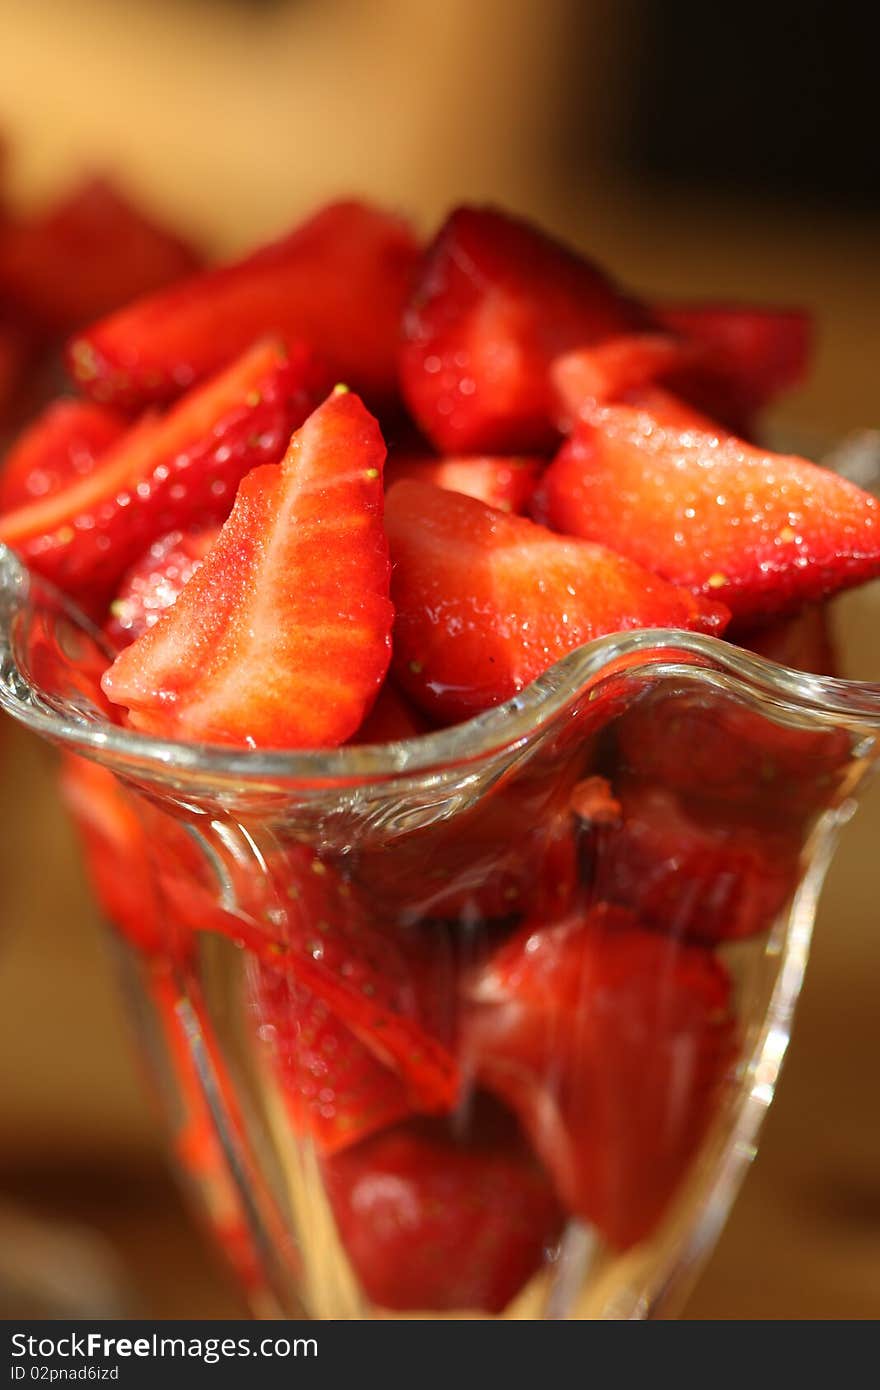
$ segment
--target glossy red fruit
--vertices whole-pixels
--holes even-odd
[[[230,517],[196,573],[157,624],[119,655],[102,682],[109,699],[126,707],[132,727],[164,737],[266,748],[332,747],[352,737],[371,707],[384,679],[390,657],[392,610],[389,598],[389,562],[382,522],[384,445],[376,423],[355,395],[335,392],[314,412],[294,436],[282,462],[257,468],[242,482]]]
[[[74,595],[112,593],[127,568],[158,538],[173,530],[227,516],[240,479],[258,464],[280,460],[293,430],[301,424],[326,384],[321,371],[306,354],[287,355],[275,343],[258,344],[220,376],[185,397],[165,417],[145,416],[103,454],[99,467],[55,493],[0,517],[0,539],[15,549],[32,568]]]
[[[51,334],[65,333],[128,302],[131,298],[158,290],[196,269],[201,259],[191,246],[144,214],[107,180],[95,179],[82,183],[44,211],[29,218],[8,221],[0,229],[0,299],[5,299]]]
[[[404,320],[405,341],[401,352],[400,377],[405,400],[420,427],[442,453],[543,451],[555,441],[556,399],[549,373],[552,361],[566,351],[644,327],[651,320],[641,307],[624,296],[597,268],[526,222],[491,208],[461,207],[451,215],[426,253]]]
[[[107,635],[115,646],[122,647],[137,639],[152,627],[164,611],[175,602],[181,590],[197,570],[219,534],[219,525],[185,531],[175,530],[154,542],[143,556],[128,570],[110,607],[110,616],[105,628]]]
[[[602,546],[564,539],[525,519],[501,514],[476,500],[416,483],[403,481],[388,494],[386,521],[393,563],[392,594],[395,606],[394,669],[399,683],[426,712],[447,720],[464,719],[512,696],[564,655],[600,635],[641,627],[676,627],[722,632],[727,610],[675,588]]]
[[[737,633],[731,637],[738,645],[787,667],[820,675],[836,677],[840,675],[830,616],[827,605],[812,605],[795,615]]]
[[[430,727],[426,719],[396,687],[390,680],[386,680],[372,709],[350,742],[357,744],[383,744],[414,738],[428,731]]]
[[[648,387],[675,367],[692,358],[694,354],[676,335],[656,333],[627,334],[606,339],[588,347],[578,348],[555,359],[551,366],[550,375],[557,400],[559,424],[566,432],[585,412],[588,416],[597,403],[620,401],[629,393]]]
[[[643,412],[621,406],[600,407],[560,452],[543,481],[541,502],[551,525],[566,533],[606,544],[675,583],[722,600],[739,620],[757,620],[783,613],[880,574],[880,503],[851,483],[803,459],[770,454],[731,437],[663,426]]]
[[[310,1138],[322,1154],[335,1153],[413,1113],[405,1085],[397,1073],[368,1050],[321,998],[287,975],[259,966],[254,977],[253,1020],[281,1092],[292,1129],[297,1136]]]
[[[32,352],[32,345],[26,332],[17,325],[0,318],[0,430],[7,429],[15,418],[17,400]]]
[[[390,455],[386,472],[386,489],[390,489],[397,481],[409,480],[428,484],[475,498],[503,512],[525,514],[539,477],[545,466],[545,460],[535,457],[478,457],[438,458],[427,455],[398,453]]]
[[[134,407],[169,399],[228,364],[263,335],[279,335],[287,344],[306,343],[326,360],[334,378],[380,401],[396,394],[398,328],[418,250],[411,230],[402,219],[358,202],[341,202],[327,206],[281,238],[237,262],[201,274],[168,291],[133,303],[73,340],[67,358],[74,377],[93,398]]]
[[[661,323],[700,351],[696,361],[668,374],[669,387],[733,428],[748,431],[758,411],[806,377],[812,353],[812,320],[805,311],[726,304],[688,304],[654,305],[654,312]]]
[[[7,454],[0,470],[0,512],[7,512],[48,497],[53,497],[65,487],[91,473],[102,455],[121,438],[129,422],[115,412],[90,402],[69,398],[61,398],[51,403],[18,438]]]
[[[561,1224],[560,1210],[546,1178],[512,1132],[502,1142],[458,1141],[448,1127],[421,1122],[382,1133],[324,1163],[324,1177],[340,1240],[367,1297],[381,1308],[404,1312],[501,1312],[533,1274],[542,1267],[545,1249],[556,1240]]]
[[[471,983],[462,1051],[471,1056],[478,1078],[514,1108],[569,1212],[594,1225],[610,1244],[622,1250],[649,1235],[660,1220],[696,1152],[710,1120],[732,1050],[728,978],[711,952],[640,928],[631,913],[621,908],[600,906],[550,925],[531,924],[504,946]]]

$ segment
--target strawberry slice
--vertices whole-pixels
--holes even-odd
[[[232,513],[202,565],[158,623],[122,653],[104,677],[103,687],[110,700],[127,707],[133,727],[165,737],[273,748],[331,747],[349,739],[362,723],[384,679],[390,657],[391,613],[387,548],[382,527],[384,446],[376,423],[356,396],[336,391],[314,412],[294,437],[283,461],[254,470],[241,484]]]
[[[158,290],[197,268],[200,258],[191,247],[149,218],[106,180],[94,179],[81,184],[45,211],[22,221],[10,221],[0,228],[0,299],[6,298],[24,315],[52,334],[67,332],[128,302],[133,297]]]
[[[644,333],[620,335],[565,354],[551,363],[550,374],[559,405],[559,424],[566,432],[585,412],[589,413],[597,402],[621,401],[630,392],[649,386],[677,366],[692,359],[694,354],[681,339],[670,334]]]
[[[624,1249],[652,1232],[694,1157],[711,1118],[732,1051],[728,977],[711,952],[641,929],[626,910],[601,905],[547,927],[531,924],[505,946],[471,982],[462,1053],[471,1055],[478,1078],[513,1108],[550,1173],[567,1210],[594,1225],[613,1246]]]
[[[254,1011],[260,1039],[268,1051],[294,1133],[311,1139],[322,1154],[335,1153],[413,1113],[403,1080],[363,1045],[318,996],[288,976],[259,966],[254,976]]]
[[[686,809],[673,792],[661,787],[632,783],[618,788],[621,822],[614,835],[603,835],[603,848],[596,861],[595,889],[598,896],[631,908],[644,923],[684,939],[710,943],[750,937],[769,929],[788,901],[800,880],[800,836],[789,828],[758,827],[730,810]]]
[[[747,649],[787,667],[820,675],[838,677],[839,669],[830,617],[827,606],[813,604],[794,616],[737,633],[736,642]]]
[[[367,1297],[379,1307],[402,1312],[446,1312],[470,1310],[499,1314],[542,1264],[545,1250],[558,1237],[562,1217],[548,1181],[510,1127],[502,1137],[462,1139],[441,1123],[417,1122],[375,1136],[324,1161],[323,1173],[340,1240]]]
[[[511,697],[565,654],[601,635],[641,627],[682,627],[705,631],[723,631],[727,610],[674,588],[604,547],[564,539],[525,519],[506,515],[470,498],[414,482],[401,482],[388,494],[386,523],[394,566],[392,589],[396,609],[394,667],[399,684],[429,714],[448,721],[466,718]]]
[[[322,373],[305,353],[287,357],[278,345],[267,343],[256,346],[218,378],[182,399],[165,417],[146,416],[101,457],[100,467],[57,492],[0,517],[0,537],[34,569],[73,594],[113,591],[128,566],[155,540],[173,529],[227,515],[240,479],[257,464],[277,461],[284,453],[292,430],[302,422],[324,384]]]
[[[336,380],[343,380],[377,401],[395,396],[399,323],[418,249],[409,227],[400,219],[361,203],[343,202],[326,207],[279,240],[256,251],[241,261],[209,271],[120,311],[76,339],[69,348],[69,366],[75,379],[96,399],[136,407],[167,399],[226,365],[262,335],[277,334],[289,344],[306,342],[327,361]]]
[[[199,567],[219,535],[219,525],[205,528],[171,532],[153,543],[139,561],[124,576],[117,595],[110,606],[110,617],[105,630],[112,643],[118,647],[126,646],[152,627],[164,611],[175,602],[180,592]]]
[[[646,311],[625,296],[594,266],[527,223],[490,208],[461,207],[452,214],[429,249],[404,320],[405,341],[400,362],[402,392],[417,422],[442,453],[541,451],[554,445],[556,406],[549,370],[553,359],[569,350],[650,325]]]
[[[802,459],[769,454],[732,437],[660,426],[646,413],[622,406],[600,407],[561,450],[542,483],[541,504],[552,526],[563,532],[608,545],[674,583],[721,598],[739,620],[757,620],[788,611],[880,574],[880,502],[844,479]]]
[[[28,334],[16,324],[6,321],[0,316],[0,429],[5,429],[11,424],[16,399],[33,350]]]
[[[127,420],[108,409],[85,401],[63,398],[52,402],[20,436],[6,457],[0,473],[0,512],[6,512],[56,494],[62,489],[92,472],[101,456],[121,438],[127,426]]]
[[[545,466],[545,461],[536,457],[476,457],[440,458],[403,453],[390,455],[386,470],[386,490],[400,480],[409,480],[428,484],[475,498],[503,512],[525,514],[540,474]]]
[[[807,374],[812,350],[812,323],[809,315],[802,311],[702,303],[654,306],[654,312],[663,325],[700,350],[698,361],[672,372],[667,378],[671,388],[737,430],[748,430],[756,413],[785,391],[799,384]]]
[[[382,744],[414,738],[428,731],[429,725],[422,715],[403,695],[390,680],[386,680],[372,709],[351,742],[357,744]]]

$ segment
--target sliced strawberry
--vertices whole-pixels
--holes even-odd
[[[787,667],[816,674],[835,677],[839,675],[838,663],[828,608],[824,605],[812,605],[794,616],[738,632],[733,640],[747,649]]]
[[[373,707],[351,741],[356,744],[382,744],[414,738],[428,731],[429,725],[423,716],[403,695],[390,680],[386,680]]]
[[[27,219],[7,222],[0,230],[0,295],[52,334],[67,332],[128,302],[133,297],[158,290],[194,270],[201,260],[191,247],[147,217],[106,180],[95,179],[79,185],[45,211]]]
[[[31,346],[27,334],[17,325],[0,319],[0,430],[6,429],[14,417],[16,397],[25,374],[31,354]]]
[[[631,914],[620,908],[600,906],[547,927],[530,925],[504,947],[472,981],[462,1055],[471,1055],[478,1077],[516,1111],[569,1212],[593,1224],[612,1245],[624,1249],[648,1235],[657,1224],[696,1153],[711,1118],[732,1051],[728,978],[710,952],[639,928]]]
[[[663,387],[651,384],[628,390],[622,396],[622,402],[648,414],[659,424],[681,430],[694,429],[721,436],[727,433],[718,423],[683,399]]]
[[[310,1138],[322,1153],[334,1153],[412,1114],[405,1085],[396,1072],[376,1059],[319,997],[288,976],[262,967],[254,973],[254,1013],[260,1039],[268,1051],[294,1134]]]
[[[183,399],[163,418],[146,416],[103,455],[99,468],[57,492],[0,517],[0,538],[16,550],[32,568],[74,594],[112,591],[127,568],[156,539],[171,531],[228,514],[239,480],[257,464],[278,461],[285,451],[292,431],[302,422],[325,383],[321,372],[304,353],[288,358],[277,345],[261,343],[219,377]]]
[[[126,307],[75,340],[68,351],[72,375],[95,399],[137,407],[170,398],[230,362],[260,336],[278,333],[287,343],[306,342],[327,361],[335,378],[380,401],[395,394],[399,323],[418,249],[409,227],[399,218],[357,202],[330,204],[275,243],[262,247],[241,261],[204,273],[172,289]]]
[[[394,655],[395,673],[401,685],[426,712],[447,720],[467,718],[514,695],[566,653],[603,634],[641,627],[682,627],[706,631],[723,631],[727,611],[721,606],[696,600],[604,547],[563,539],[525,519],[502,514],[474,499],[413,482],[401,482],[387,495],[387,526],[394,568],[392,586],[396,612]]]
[[[785,310],[723,304],[654,305],[654,311],[661,323],[700,350],[699,360],[667,375],[671,388],[737,430],[749,430],[756,413],[775,398],[804,379],[809,366],[812,347],[812,324],[810,316],[801,310]]]
[[[164,611],[175,602],[181,590],[197,570],[219,534],[219,525],[185,531],[175,530],[153,543],[139,561],[128,570],[110,607],[110,618],[106,626],[107,635],[116,646],[121,647],[135,640],[152,627]]]
[[[415,420],[442,453],[541,451],[554,444],[556,407],[549,371],[553,359],[570,350],[643,327],[651,321],[641,307],[624,297],[598,269],[529,224],[490,208],[463,207],[452,213],[428,251],[404,320],[405,342],[401,356],[401,385]]]
[[[672,369],[691,359],[694,354],[679,338],[670,334],[650,333],[632,333],[606,339],[587,347],[575,349],[554,360],[549,371],[558,402],[560,426],[565,430],[598,402],[620,401],[630,392],[649,386]]]
[[[330,1158],[322,1169],[340,1240],[367,1297],[379,1307],[396,1311],[426,1312],[477,1311],[499,1314],[533,1274],[541,1268],[545,1251],[558,1237],[562,1218],[551,1188],[513,1130],[500,1139],[460,1139],[448,1126],[424,1121],[399,1127]]]
[[[408,480],[429,484],[475,498],[503,512],[522,514],[527,513],[530,500],[540,474],[545,466],[545,461],[536,457],[478,457],[438,458],[413,454],[390,455],[386,473],[386,488],[390,489],[397,481]]]
[[[283,462],[257,468],[241,484],[231,516],[201,566],[159,622],[119,656],[102,681],[108,698],[127,707],[132,726],[166,737],[258,747],[332,747],[352,737],[374,701],[389,666],[392,615],[387,548],[382,526],[384,446],[378,427],[356,396],[337,392],[316,409],[292,440]]]
[[[68,398],[53,401],[20,436],[5,458],[0,473],[0,512],[6,512],[54,495],[93,471],[100,457],[122,437],[127,425],[125,419],[114,412],[92,403]]]
[[[769,929],[791,896],[801,877],[800,836],[789,828],[758,827],[729,809],[686,808],[673,792],[661,787],[635,783],[619,786],[620,824],[614,833],[603,838],[603,848],[595,864],[595,890],[598,896],[631,908],[644,923],[684,939],[709,943],[750,937]]]
[[[630,407],[600,407],[561,451],[542,482],[542,505],[551,525],[560,531],[603,543],[679,585],[722,599],[739,620],[761,619],[787,611],[880,574],[880,503],[848,481],[802,459],[769,454],[730,437],[660,426],[648,415]]]

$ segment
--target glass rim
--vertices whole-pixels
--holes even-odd
[[[327,783],[375,780],[476,761],[526,741],[550,723],[603,673],[625,665],[630,675],[649,666],[652,674],[701,680],[710,676],[716,687],[775,708],[780,713],[821,722],[841,721],[880,732],[880,684],[813,675],[789,668],[711,636],[674,629],[641,629],[602,636],[564,656],[509,700],[463,722],[398,742],[327,749],[247,749],[221,744],[170,741],[78,713],[63,714],[28,677],[15,660],[14,621],[27,612],[39,613],[41,591],[52,607],[100,642],[101,635],[64,595],[30,572],[7,547],[0,544],[0,707],[18,721],[49,740],[103,760],[118,760],[158,774],[179,772],[238,782],[243,789],[254,783],[304,781]]]

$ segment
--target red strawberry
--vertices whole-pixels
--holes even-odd
[[[728,978],[710,952],[639,928],[631,914],[620,908],[599,906],[550,926],[531,925],[506,945],[472,981],[462,1055],[471,1055],[478,1078],[514,1109],[555,1182],[564,1205],[573,1214],[593,1224],[614,1247],[625,1248],[651,1233],[695,1155],[712,1115],[717,1092],[732,1055]]]
[[[239,480],[256,465],[281,459],[293,429],[302,422],[315,399],[321,375],[305,354],[287,358],[276,344],[259,344],[214,381],[186,396],[163,418],[146,416],[102,456],[100,467],[56,493],[0,517],[0,538],[21,554],[31,567],[76,595],[112,591],[127,568],[155,540],[169,531],[227,515]]]
[[[565,430],[586,411],[591,410],[597,402],[621,401],[629,392],[640,390],[666,374],[670,369],[692,358],[693,354],[680,339],[669,334],[651,333],[634,333],[606,339],[588,347],[575,349],[556,359],[551,365],[550,376],[559,403],[560,423]]]
[[[372,709],[350,742],[357,744],[382,744],[414,738],[428,731],[427,721],[402,694],[390,680],[386,680]]]
[[[154,542],[137,563],[128,571],[110,608],[110,618],[106,626],[107,635],[116,646],[126,646],[152,627],[164,611],[175,602],[181,590],[197,570],[219,534],[219,525],[185,531],[175,530]]]
[[[76,380],[96,399],[138,407],[150,402],[167,400],[230,362],[261,336],[278,333],[289,345],[304,341],[326,359],[335,377],[379,400],[395,395],[399,322],[418,248],[404,221],[366,205],[346,201],[326,207],[278,241],[263,247],[239,262],[206,272],[172,289],[130,305],[74,340],[69,351],[69,366]]]
[[[158,623],[121,653],[102,681],[108,698],[127,707],[133,727],[165,737],[273,748],[333,747],[352,736],[374,702],[389,662],[392,609],[388,598],[389,566],[382,524],[384,446],[378,427],[356,396],[336,392],[314,411],[292,440],[284,461],[254,470],[241,484],[229,519],[199,569]]]
[[[837,677],[839,672],[832,630],[827,606],[817,605],[808,607],[796,615],[738,633],[734,640],[743,647],[787,667],[820,675]]]
[[[51,334],[64,333],[114,309],[138,295],[153,292],[192,272],[200,261],[192,248],[145,216],[106,181],[97,179],[78,185],[61,200],[32,218],[8,222],[0,230],[0,298],[5,298]]]
[[[722,631],[727,615],[722,606],[697,601],[600,545],[583,544],[561,538],[525,519],[504,515],[473,499],[413,482],[401,482],[387,495],[387,528],[394,566],[392,589],[396,612],[394,655],[395,673],[402,687],[430,714],[448,720],[467,718],[514,695],[566,653],[603,634],[641,627],[683,627],[707,631]]]
[[[604,543],[677,584],[721,598],[739,620],[760,619],[792,609],[880,574],[880,503],[848,481],[801,459],[769,454],[734,438],[658,425],[649,415],[629,407],[600,407],[561,451],[543,481],[541,503],[550,524],[560,531]]]
[[[646,385],[623,393],[622,402],[648,414],[659,424],[681,430],[695,429],[712,434],[727,435],[726,431],[708,416],[675,394],[657,385]]]
[[[17,325],[7,322],[0,318],[0,430],[7,428],[13,418],[16,399],[32,353],[32,347],[26,332]]]
[[[661,323],[700,350],[699,360],[668,375],[670,387],[736,429],[748,429],[755,414],[779,395],[803,380],[810,362],[812,330],[810,316],[802,311],[700,303],[654,306],[654,311]]]
[[[53,497],[65,487],[92,472],[101,456],[120,439],[128,423],[114,412],[92,403],[63,397],[51,403],[19,437],[5,458],[0,475],[0,512],[6,512],[47,497]]]
[[[429,249],[404,321],[405,341],[401,356],[401,386],[416,421],[442,453],[540,451],[554,444],[556,407],[549,371],[552,361],[564,352],[643,327],[650,322],[642,308],[623,296],[597,268],[525,222],[490,208],[462,207],[452,214]]]
[[[621,823],[613,833],[605,836],[595,867],[596,895],[631,908],[644,923],[684,939],[711,942],[745,938],[769,929],[791,896],[800,878],[800,837],[790,829],[758,828],[730,809],[686,808],[672,791],[635,782],[619,788]]]
[[[443,1124],[423,1122],[399,1127],[334,1156],[323,1165],[326,1187],[342,1244],[367,1297],[380,1307],[396,1311],[429,1312],[478,1311],[499,1314],[543,1263],[545,1248],[555,1242],[561,1226],[560,1212],[548,1182],[513,1132],[501,1141],[460,1140]]]
[[[525,513],[539,476],[544,467],[544,460],[532,457],[479,457],[443,458],[404,454],[390,455],[386,473],[386,490],[402,479],[425,483],[473,497],[504,512]]]
[[[254,1015],[261,1042],[267,1047],[295,1135],[310,1137],[321,1152],[330,1154],[350,1146],[376,1130],[385,1128],[408,1116],[412,1110],[405,1087],[399,1076],[363,1045],[318,996],[288,976],[259,966],[254,977]]]

